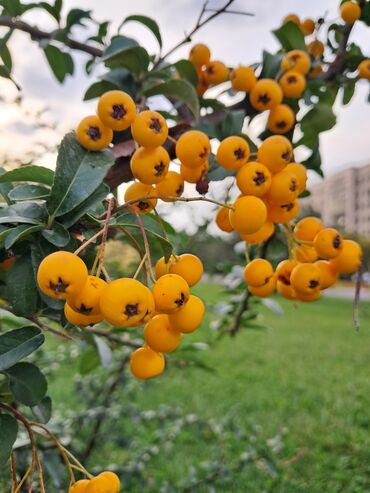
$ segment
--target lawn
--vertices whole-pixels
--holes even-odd
[[[135,393],[135,405],[138,409],[159,411],[165,406],[179,410],[184,415],[194,415],[205,422],[225,425],[224,433],[208,432],[202,428],[186,427],[172,439],[170,447],[159,441],[159,451],[146,464],[146,485],[128,490],[146,493],[159,492],[149,486],[155,480],[166,480],[171,484],[178,484],[180,478],[189,476],[192,466],[214,461],[229,466],[253,443],[264,450],[275,447],[273,471],[267,462],[256,460],[254,467],[243,469],[224,487],[211,490],[201,485],[190,491],[312,493],[365,493],[370,487],[370,386],[369,372],[370,352],[370,305],[361,306],[361,330],[355,333],[352,327],[352,309],[350,301],[326,299],[310,304],[295,304],[279,299],[285,314],[279,317],[266,308],[262,309],[266,330],[243,330],[233,339],[226,337],[210,350],[198,353],[204,363],[216,370],[211,372],[193,368],[178,369],[172,366],[162,377],[148,383],[140,384],[140,390]],[[158,431],[156,422],[149,424],[139,420],[136,424],[122,416],[116,425],[119,434],[135,433],[139,448],[154,442]],[[104,463],[106,456],[109,462],[125,463],[128,458],[125,453],[114,449],[110,443],[100,448],[93,458],[95,462]],[[204,285],[195,290],[204,298],[214,302],[222,298],[221,287]],[[52,387],[51,394],[61,405],[66,396],[65,378],[59,376]],[[199,341],[208,329],[206,324],[193,337]],[[118,397],[124,398],[126,392],[122,388]]]

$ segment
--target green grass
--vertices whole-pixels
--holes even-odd
[[[366,493],[370,483],[370,386],[369,373],[370,351],[370,306],[361,306],[361,330],[355,333],[352,327],[352,311],[350,301],[323,299],[314,303],[298,305],[279,299],[285,313],[280,318],[265,308],[261,308],[267,330],[243,330],[234,338],[223,338],[212,350],[199,353],[205,363],[215,369],[214,374],[194,368],[179,369],[172,367],[161,378],[144,385],[144,391],[137,394],[135,403],[142,409],[158,409],[163,405],[180,407],[186,413],[221,421],[231,416],[248,437],[253,433],[261,443],[274,436],[283,433],[283,448],[278,455],[278,476],[272,479],[262,471],[242,472],[236,476],[230,489],[223,488],[216,491],[298,493]],[[148,465],[148,477],[167,479],[171,483],[188,474],[189,468],[211,458],[230,463],[245,449],[245,443],[229,433],[216,441],[189,431],[179,436],[171,453],[158,454]],[[195,291],[212,303],[222,298],[221,289],[216,286],[202,285]],[[66,398],[62,389],[69,386],[63,377],[52,388],[52,396],[59,401]],[[198,340],[207,335],[207,328],[203,327],[193,338]],[[124,460],[124,456],[111,451],[111,458]],[[122,433],[127,431],[128,422],[122,419]],[[146,436],[138,431],[139,439],[145,445]],[[136,491],[151,492],[149,488]],[[149,432],[147,442],[153,437]]]

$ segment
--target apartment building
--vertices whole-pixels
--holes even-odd
[[[370,164],[362,167],[346,169],[326,178],[319,183],[310,186],[311,196],[303,199],[302,204],[303,208],[309,208],[320,214],[325,224],[333,226],[340,226],[344,231],[370,237]]]

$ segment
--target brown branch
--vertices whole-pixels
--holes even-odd
[[[229,329],[229,333],[231,337],[235,336],[239,330],[244,312],[248,310],[249,303],[249,299],[251,295],[249,291],[247,290],[243,293],[241,302],[233,320],[233,321]]]
[[[100,329],[93,327],[85,327],[83,330],[92,334],[105,338],[110,341],[118,344],[122,346],[131,347],[129,348],[137,349],[142,346],[142,344],[116,335],[106,330]]]
[[[27,33],[34,39],[38,41],[45,40],[50,40],[54,39],[54,32],[50,32],[44,31],[40,29],[36,26],[32,26],[24,21],[8,16],[0,16],[0,26],[7,27],[11,29],[15,29]],[[93,56],[94,57],[101,57],[103,53],[101,49],[90,45],[85,43],[80,42],[74,39],[67,36],[62,41],[65,45],[72,49],[84,52]]]
[[[345,58],[346,50],[350,35],[353,28],[353,24],[346,24],[344,28],[342,37],[339,44],[336,54],[336,56],[332,63],[330,64],[329,68],[318,77],[319,78],[325,81],[332,81],[340,73],[341,73],[345,66]]]

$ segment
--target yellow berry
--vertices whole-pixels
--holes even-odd
[[[237,136],[231,136],[226,138],[221,142],[217,151],[216,158],[217,162],[224,168],[229,170],[233,170],[238,169],[247,162],[250,154],[249,146],[245,139],[241,137]]]
[[[201,324],[204,316],[205,310],[204,302],[194,295],[190,295],[189,299],[185,306],[180,310],[175,313],[169,315],[169,323],[173,329],[183,333],[189,333],[194,332]]]
[[[142,183],[149,185],[156,184],[163,180],[167,176],[170,160],[168,152],[163,147],[159,146],[155,148],[149,148],[139,147],[134,153],[131,159],[131,170],[134,177]]]
[[[97,112],[100,119],[106,127],[110,128],[116,131],[123,131],[130,127],[136,116],[136,105],[130,95],[122,91],[116,90],[105,92],[99,99]]]
[[[98,151],[103,149],[107,147],[112,140],[113,136],[113,131],[109,128],[104,125],[98,116],[92,115],[84,118],[79,124],[77,128],[76,133],[77,139],[81,146],[88,150],[94,151]]]

